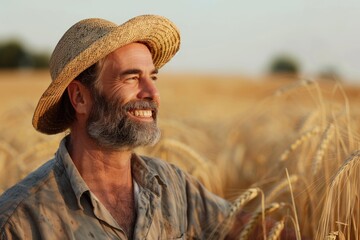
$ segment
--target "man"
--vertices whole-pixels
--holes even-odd
[[[209,192],[197,181],[176,167],[160,160],[136,155],[133,150],[137,147],[155,144],[161,135],[156,123],[160,99],[156,85],[158,70],[176,54],[180,45],[180,35],[175,25],[165,18],[153,15],[137,16],[120,26],[102,19],[85,19],[72,26],[59,41],[51,57],[50,66],[52,82],[40,99],[33,116],[33,124],[36,130],[46,134],[57,134],[70,128],[70,133],[61,142],[55,157],[8,190],[0,198],[0,239],[208,239],[237,238],[248,216],[241,213],[237,215],[236,223],[228,235],[226,231],[232,227],[222,225],[230,210],[230,203]],[[249,239],[262,238],[262,231],[258,228]]]
[[[39,131],[46,134],[55,134],[70,129],[70,134],[63,139],[54,158],[45,164],[16,185],[4,193],[0,199],[0,239],[211,239],[218,239],[223,237],[219,226],[228,213],[229,206],[228,202],[210,193],[198,182],[174,166],[156,159],[136,155],[133,151],[136,147],[155,144],[159,138],[160,132],[156,124],[158,107],[160,100],[156,84],[158,70],[173,57],[179,48],[180,42],[179,32],[173,23],[160,16],[146,15],[133,18],[120,26],[102,19],[88,19],[78,22],[67,31],[56,46],[50,61],[50,69],[52,82],[40,99],[33,117],[33,126]]]

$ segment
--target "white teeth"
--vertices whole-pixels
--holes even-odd
[[[151,117],[152,115],[152,111],[150,110],[137,110],[133,111],[133,114],[138,117]]]

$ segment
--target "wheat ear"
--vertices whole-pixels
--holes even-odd
[[[253,199],[260,193],[262,193],[262,191],[258,188],[249,188],[244,192],[237,198],[234,200],[229,211],[229,213],[227,217],[219,226],[214,229],[211,235],[212,235],[220,228],[223,235],[225,235],[228,233],[233,221],[234,221],[236,213],[238,213],[243,207],[244,206]]]
[[[281,155],[280,160],[281,161],[286,161],[288,158],[289,154],[299,147],[300,145],[309,139],[314,135],[318,134],[320,132],[320,128],[318,125],[311,130],[307,132],[306,132],[299,137],[295,142],[291,144],[289,148]]]
[[[235,213],[236,213],[246,204],[256,197],[261,191],[259,188],[249,188],[238,197],[233,203],[230,209],[229,215],[228,216],[229,218],[233,217]]]
[[[356,151],[349,156],[340,168],[332,180],[330,186],[330,188],[334,188],[333,187],[345,173],[349,172],[350,170],[359,159],[360,155],[360,150],[359,150],[357,151]]]
[[[320,168],[320,166],[326,151],[329,145],[329,144],[335,133],[335,128],[334,124],[330,124],[325,131],[323,135],[321,140],[320,145],[317,151],[316,151],[312,166],[312,171],[313,175],[316,175],[318,172]]]
[[[333,231],[335,232],[331,232],[326,236],[325,240],[336,240],[338,235],[338,231]]]
[[[280,235],[282,231],[284,228],[284,221],[283,219],[279,221],[274,224],[274,225],[271,229],[268,236],[267,235],[267,240],[276,240],[280,239]]]
[[[276,203],[276,202],[271,204],[264,209],[261,209],[261,208],[255,211],[250,218],[250,219],[241,232],[239,239],[242,240],[247,240],[258,223],[259,219],[262,217],[263,213],[268,214],[275,211],[280,208],[286,205],[285,203]]]

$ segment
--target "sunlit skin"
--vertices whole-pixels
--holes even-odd
[[[147,99],[155,101],[159,104],[159,94],[155,84],[157,77],[157,69],[154,67],[151,55],[146,46],[138,43],[133,43],[119,49],[108,56],[101,70],[100,75],[102,82],[102,91],[111,99],[121,98],[122,104],[135,99]],[[150,115],[148,111],[137,112],[138,116],[135,116],[135,112],[129,112],[129,116],[142,121],[153,121],[150,109]],[[122,56],[125,52],[129,55],[125,58]]]
[[[135,218],[134,211],[133,186],[130,160],[133,149],[121,150],[112,150],[104,149],[97,145],[96,142],[89,137],[86,131],[86,121],[88,117],[93,103],[91,95],[88,89],[75,79],[68,87],[69,98],[76,112],[76,119],[71,127],[71,133],[68,148],[71,157],[78,170],[90,189],[99,199],[109,211],[120,226],[131,232]],[[137,43],[132,43],[114,51],[105,58],[99,74],[101,93],[109,99],[118,99],[123,103],[133,100],[139,100],[143,99],[152,100],[159,103],[159,94],[155,84],[157,77],[157,70],[154,66],[151,54],[145,45]],[[128,115],[135,120],[148,122],[154,121],[151,110],[145,109],[128,111]],[[122,201],[121,208],[116,204]]]

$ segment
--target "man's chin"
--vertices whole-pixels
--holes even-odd
[[[122,151],[123,150],[130,150],[138,147],[142,147],[153,146],[159,141],[161,134],[160,130],[157,125],[155,120],[148,121],[144,121],[137,119],[139,118],[131,117],[128,116],[117,123],[117,128],[110,129],[108,124],[102,123],[91,123],[88,126],[88,132],[89,136],[97,142],[100,147],[110,150]]]
[[[160,130],[156,129],[155,131],[151,131],[151,134],[147,131],[142,132],[142,131],[135,133],[127,135],[127,137],[121,136],[110,136],[92,137],[97,143],[99,146],[105,149],[109,150],[122,151],[126,151],[135,149],[141,147],[150,147],[155,145],[160,140],[161,134]]]

